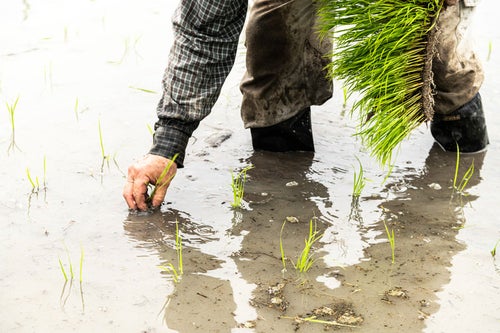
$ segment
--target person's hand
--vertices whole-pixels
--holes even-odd
[[[457,4],[458,0],[445,0],[445,5],[448,6],[454,5]]]
[[[148,209],[148,200],[151,199],[151,203],[153,207],[160,206],[163,201],[171,181],[175,175],[177,170],[177,164],[162,156],[148,154],[141,160],[135,163],[128,168],[127,182],[123,191],[123,196],[129,207],[129,209],[134,210],[138,209],[143,211]],[[148,183],[156,186],[152,198],[148,198],[147,189],[148,191]],[[166,174],[162,174],[169,164],[171,165]]]

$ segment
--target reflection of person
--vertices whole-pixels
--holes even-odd
[[[324,56],[332,45],[327,41],[320,41],[314,32],[315,12],[312,0],[254,0],[246,30],[247,70],[240,87],[243,94],[241,113],[245,127],[251,129],[253,149],[275,151],[314,151],[309,106],[321,104],[331,97],[332,85],[326,79],[323,70],[327,60]],[[220,92],[223,83],[233,65],[239,37],[247,12],[247,0],[181,0],[173,21],[175,39],[163,81],[164,91],[157,110],[158,115],[153,145],[148,155],[129,167],[124,196],[130,209],[146,209],[147,183],[155,184],[163,170],[173,156],[179,154],[164,186],[160,187],[152,200],[153,206],[159,206],[178,167],[183,167],[185,152],[188,140],[203,118],[209,114]],[[445,150],[455,150],[457,141],[462,151],[472,152],[484,149],[488,141],[480,97],[478,93],[483,77],[481,68],[474,54],[466,46],[463,37],[475,0],[446,0],[447,5],[438,24],[440,29],[437,55],[433,67],[436,86],[436,115],[430,131]]]

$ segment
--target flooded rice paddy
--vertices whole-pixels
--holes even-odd
[[[249,132],[244,130],[239,115],[240,94],[237,86],[244,70],[244,48],[242,43],[234,68],[211,115],[201,125],[190,142],[184,168],[178,172],[161,210],[150,214],[130,214],[121,196],[127,166],[147,152],[152,138],[147,126],[153,126],[163,71],[172,39],[170,19],[177,1],[48,0],[38,1],[1,1],[0,16],[4,28],[0,38],[0,176],[2,187],[0,198],[0,332],[320,332],[331,330],[342,332],[500,332],[500,262],[490,254],[500,237],[499,202],[500,166],[500,65],[500,34],[496,17],[499,7],[494,0],[481,1],[475,21],[476,48],[485,68],[486,79],[482,91],[491,144],[485,153],[461,156],[459,179],[473,162],[475,170],[463,193],[452,196],[456,157],[437,148],[424,124],[400,147],[391,176],[383,183],[386,174],[352,136],[356,125],[344,110],[341,83],[336,83],[336,95],[323,106],[313,108],[313,126],[317,153],[272,154],[252,151]],[[321,237],[310,250],[315,259],[309,271],[300,273],[294,268],[313,220]],[[251,164],[242,209],[232,209],[231,173]],[[366,184],[358,201],[352,198],[354,172],[359,172],[358,159],[362,162]],[[176,221],[182,241],[183,272],[176,283],[171,266],[180,273],[176,239]],[[395,234],[394,263],[384,224]],[[17,98],[14,116],[15,146],[8,107],[13,109]]]

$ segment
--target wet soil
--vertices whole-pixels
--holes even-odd
[[[4,189],[0,197],[0,272],[0,332],[329,332],[498,332],[500,325],[500,265],[490,252],[500,238],[500,224],[496,208],[499,202],[500,118],[495,111],[500,102],[498,56],[499,32],[493,28],[496,3],[482,1],[476,20],[478,54],[484,63],[486,78],[482,91],[491,144],[486,152],[460,157],[459,178],[473,162],[475,170],[463,193],[453,193],[456,156],[435,146],[425,123],[400,147],[391,176],[377,165],[353,135],[355,124],[342,104],[341,83],[336,82],[336,95],[323,106],[312,108],[316,154],[255,152],[239,117],[239,82],[244,70],[244,48],[242,43],[234,68],[211,115],[199,127],[190,142],[184,168],[179,171],[160,210],[143,214],[129,213],[121,196],[126,166],[146,152],[152,139],[147,127],[153,125],[163,71],[171,41],[170,17],[175,7],[175,1],[127,2],[73,1],[71,6],[60,0],[53,0],[40,4],[22,0],[0,4],[0,17],[12,33],[0,35],[0,100],[10,105],[19,96],[15,119],[17,149],[9,150],[11,129],[6,108],[0,107],[0,178]],[[312,220],[322,236],[312,247],[314,262],[310,270],[300,273],[295,268]],[[232,208],[231,173],[251,164],[242,208]],[[352,199],[353,173],[358,170],[358,157],[368,180],[359,198]],[[183,271],[176,282],[170,266],[180,273],[175,237],[177,225],[182,241]],[[394,263],[385,227],[395,234]],[[34,181],[38,176],[39,188],[33,191],[27,176],[27,168]],[[100,123],[105,158],[103,162],[98,127]],[[60,264],[69,278],[65,282]]]

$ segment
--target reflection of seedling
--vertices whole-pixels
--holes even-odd
[[[11,141],[7,151],[8,152],[15,149],[16,147],[19,151],[20,150],[15,141],[15,112],[19,99],[19,97],[17,97],[13,104],[6,103],[6,106],[9,113],[11,126]]]
[[[247,171],[253,168],[253,165],[249,165],[241,170],[236,176],[232,171],[231,174],[231,186],[233,193],[233,202],[231,203],[232,207],[236,208],[241,207],[242,201],[244,194],[244,186],[246,181],[246,177]]]
[[[305,246],[296,262],[295,268],[300,272],[307,272],[312,266],[315,261],[312,254],[310,253],[311,249],[315,242],[319,240],[323,235],[317,230],[316,226],[316,222],[311,219],[309,223],[309,232],[308,236],[305,240]]]
[[[178,221],[176,221],[175,247],[177,253],[178,265],[176,269],[172,263],[168,263],[165,265],[160,265],[159,267],[161,270],[170,274],[174,282],[177,283],[180,281],[180,278],[183,274],[183,268],[182,245],[182,239],[179,233],[178,225]]]
[[[496,251],[497,247],[500,242],[500,238],[496,243],[494,247],[490,252],[493,258],[494,257],[496,256]]]
[[[390,245],[391,249],[392,263],[396,262],[395,261],[395,239],[394,230],[393,228],[390,232],[384,220],[384,225],[386,232]]]
[[[155,195],[156,191],[161,188],[168,185],[174,176],[175,175],[169,175],[167,180],[167,178],[166,178],[168,174],[170,169],[178,156],[177,152],[165,167],[160,175],[156,181],[153,189],[147,199],[147,203],[150,204],[152,203],[152,200]]]

